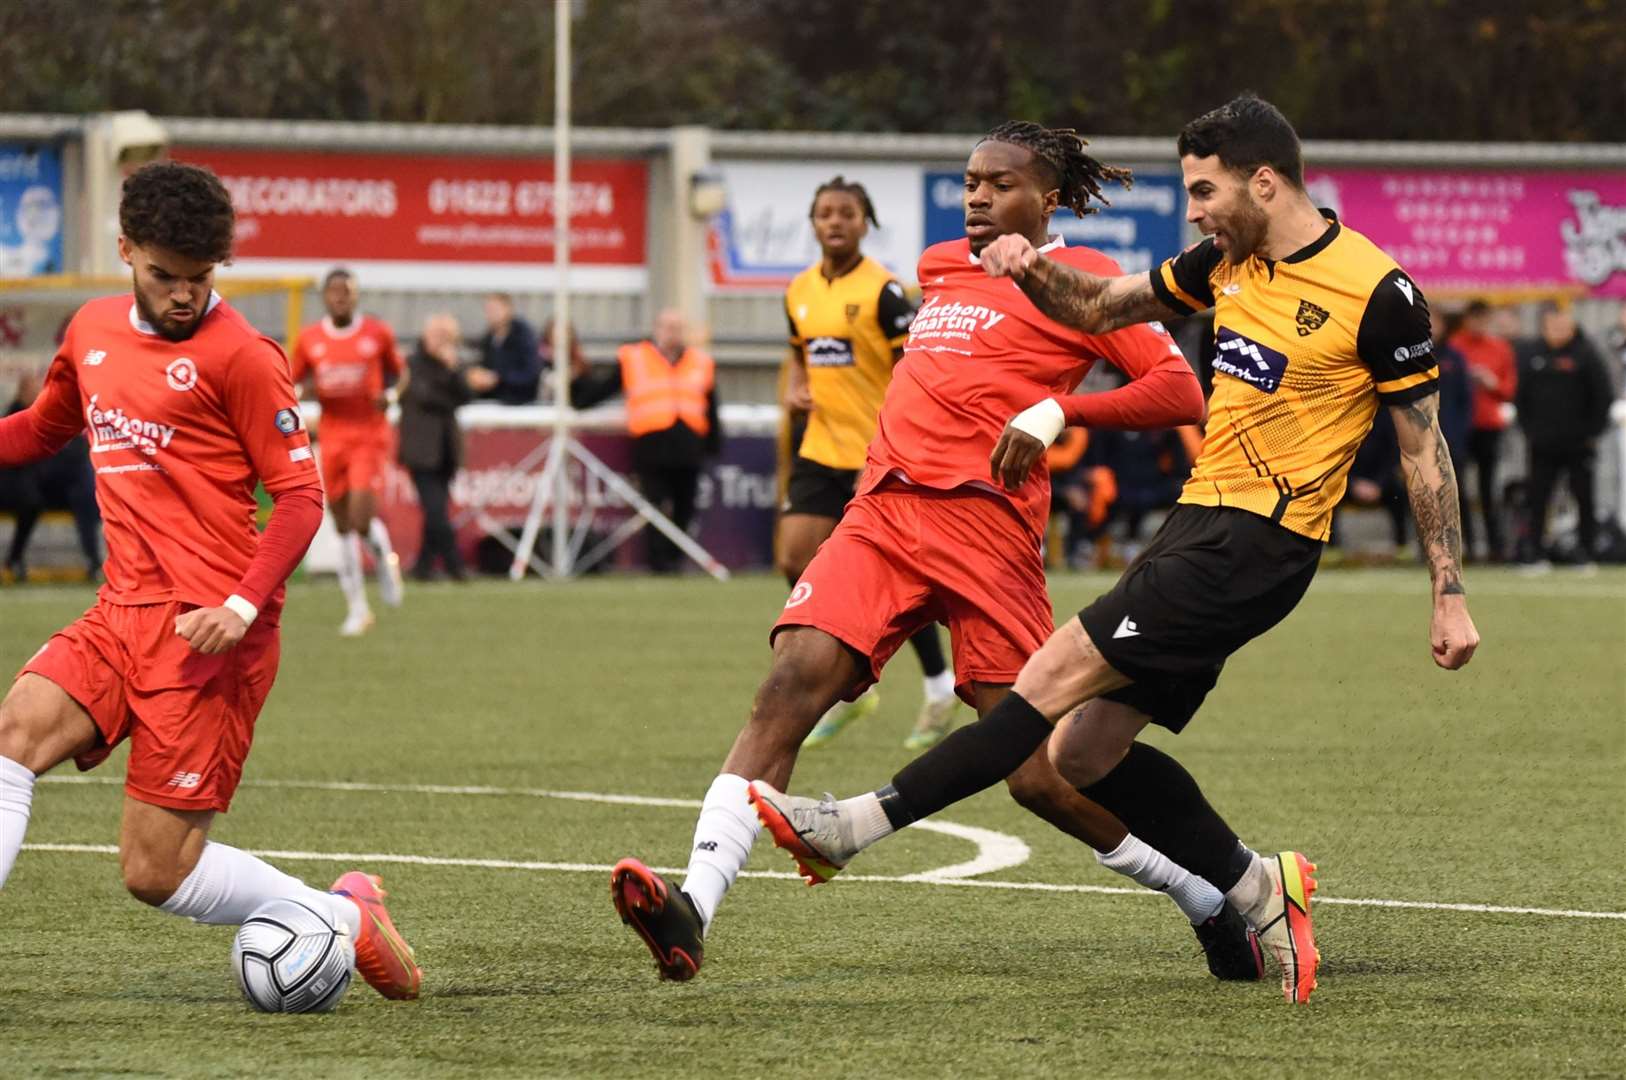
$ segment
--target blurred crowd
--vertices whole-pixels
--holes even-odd
[[[1519,308],[1475,300],[1460,308],[1441,303],[1432,318],[1440,376],[1440,425],[1457,470],[1465,555],[1474,562],[1516,564],[1531,573],[1558,565],[1590,569],[1599,561],[1626,562],[1626,541],[1618,521],[1599,514],[1598,457],[1626,371],[1626,306],[1608,343],[1596,343],[1580,330],[1568,305],[1556,301],[1538,305],[1534,334],[1525,334]],[[1201,440],[1195,428],[1161,432],[1067,432],[1047,456],[1053,483],[1049,560],[1051,567],[1100,568],[1121,566],[1138,555],[1151,516],[1173,507]],[[1409,561],[1419,559],[1392,421],[1380,407],[1371,433],[1358,451],[1328,551],[1328,560]],[[1209,321],[1198,317],[1175,330],[1206,386],[1211,379],[1212,337]],[[1352,544],[1350,512],[1381,512],[1387,543],[1377,548]],[[1103,389],[1115,378],[1101,375]]]

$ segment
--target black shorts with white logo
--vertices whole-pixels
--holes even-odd
[[[835,469],[798,455],[792,465],[783,512],[789,514],[803,514],[840,519],[846,505],[854,496],[860,471]]]
[[[1146,713],[1156,723],[1178,733],[1186,725],[1215,684],[1227,657],[1286,617],[1304,595],[1314,575],[1323,544],[1241,509],[1178,504],[1143,553],[1129,566],[1115,586],[1079,613],[1082,625],[1110,666],[1136,681],[1131,685],[1103,696]]]

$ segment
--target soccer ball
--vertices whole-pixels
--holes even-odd
[[[336,926],[329,914],[295,900],[279,899],[267,902],[252,913],[237,931],[232,952],[232,968],[245,998],[259,1011],[287,1013],[324,1012],[334,1009],[350,983],[355,959],[354,947],[346,930]]]

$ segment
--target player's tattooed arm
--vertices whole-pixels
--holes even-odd
[[[1436,662],[1449,670],[1467,664],[1479,642],[1478,633],[1467,613],[1461,566],[1462,556],[1461,529],[1457,484],[1451,458],[1438,422],[1438,394],[1389,408],[1394,419],[1408,494],[1433,584],[1434,610],[1430,636]]]
[[[1135,324],[1174,317],[1176,313],[1162,302],[1153,291],[1149,272],[1115,277],[1099,277],[1055,261],[1041,258],[1018,281],[1018,285],[1044,314],[1058,322],[1091,334],[1100,334]]]
[[[1138,323],[1172,317],[1179,314],[1160,300],[1152,288],[1150,273],[1110,277],[1096,276],[1040,255],[1025,237],[1010,234],[997,238],[984,249],[980,257],[983,268],[990,276],[1012,278],[1040,311],[1057,322],[1091,334],[1100,334]]]

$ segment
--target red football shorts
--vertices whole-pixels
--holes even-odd
[[[277,625],[257,620],[236,648],[219,655],[199,655],[173,631],[175,618],[196,605],[176,603],[125,606],[99,603],[54,637],[22,668],[56,683],[90,715],[106,744],[75,758],[81,771],[98,766],[122,740],[131,741],[125,791],[139,801],[181,810],[228,810],[252,741],[254,724],[275,679],[281,649]]]
[[[1008,684],[1055,629],[1038,540],[1007,503],[994,494],[970,488],[942,491],[892,482],[850,501],[839,524],[801,576],[772,632],[791,626],[810,626],[825,631],[868,658],[871,670],[846,695],[850,701],[876,681],[884,665],[912,634],[927,624],[942,621],[950,627],[957,694],[973,704],[971,683]]]
[[[319,445],[320,469],[327,497],[332,501],[352,491],[369,492],[375,490],[375,485],[393,451],[393,432],[388,423],[380,418],[377,424],[353,425],[324,424],[319,431]]]

